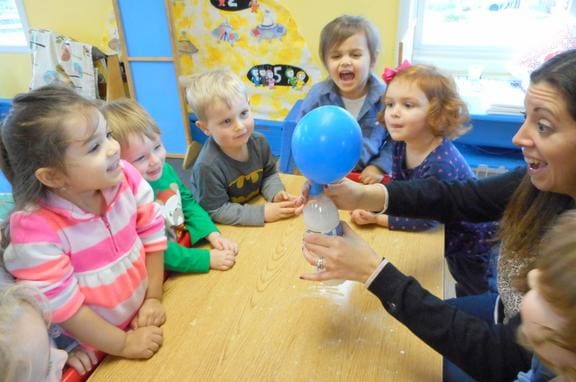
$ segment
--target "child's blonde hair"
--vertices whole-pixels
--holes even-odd
[[[14,335],[14,328],[17,322],[21,320],[24,313],[24,304],[30,305],[43,319],[48,326],[50,320],[47,305],[45,298],[40,291],[35,288],[21,284],[17,284],[0,290],[0,371],[2,369],[3,381],[18,381],[22,379],[22,375],[28,372],[28,365],[21,360],[17,351],[15,351],[15,342],[20,340]]]
[[[567,349],[576,353],[576,238],[574,234],[576,230],[576,210],[569,210],[560,215],[552,227],[545,235],[542,240],[540,253],[536,261],[536,268],[540,269],[539,291],[550,304],[567,319],[568,328],[564,333],[562,342]]]
[[[143,135],[152,140],[156,139],[161,133],[161,131],[156,123],[149,113],[138,103],[134,100],[130,99],[118,99],[103,105],[100,109],[107,121],[108,126],[115,140],[117,140],[122,148],[127,148],[129,137],[134,134]]]
[[[467,106],[458,93],[456,85],[452,77],[439,71],[436,67],[427,65],[413,65],[400,70],[396,73],[391,82],[402,80],[416,85],[425,95],[430,103],[430,107],[426,119],[426,125],[430,127],[435,136],[441,136],[453,139],[467,132],[470,128],[467,124],[469,121],[469,114]],[[378,117],[379,122],[385,125],[384,111],[381,111]],[[387,95],[384,93],[383,98]]]
[[[327,57],[330,50],[335,46],[340,44],[347,39],[357,33],[362,32],[365,34],[369,52],[371,65],[375,63],[380,50],[380,41],[379,34],[375,26],[365,18],[361,16],[342,15],[334,19],[326,25],[324,27],[321,32],[319,47],[319,55],[325,67],[327,67]]]
[[[539,341],[551,343],[576,354],[576,238],[573,234],[576,230],[576,210],[572,209],[565,212],[558,217],[551,228],[546,232],[541,241],[535,267],[539,270],[540,274],[538,281],[538,291],[542,296],[552,307],[559,314],[566,320],[565,326],[561,332],[549,330]],[[556,370],[559,374],[569,378],[567,380],[576,380],[576,367]],[[523,334],[519,331],[520,342],[529,346]]]
[[[229,106],[236,100],[242,97],[247,98],[246,86],[238,76],[230,70],[224,69],[215,69],[185,78],[181,81],[186,87],[186,94],[187,100],[192,110],[200,120],[205,120],[207,111],[212,104],[216,101],[224,102]]]

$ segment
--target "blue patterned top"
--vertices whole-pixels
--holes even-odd
[[[435,178],[439,180],[464,180],[476,177],[462,155],[449,139],[443,139],[442,143],[428,155],[422,163],[413,169],[406,168],[406,143],[394,141],[392,180],[408,180],[430,178]],[[445,229],[445,252],[447,256],[457,253],[470,254],[470,255],[487,252],[496,244],[491,240],[498,227],[496,222],[474,224],[463,222],[446,224]],[[415,231],[421,231],[429,229],[438,225],[438,221],[430,220],[389,216],[389,226],[390,230]]]

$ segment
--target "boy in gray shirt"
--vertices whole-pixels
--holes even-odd
[[[209,213],[214,221],[223,224],[261,226],[265,223],[294,216],[301,212],[302,207],[298,198],[286,192],[277,172],[274,158],[265,137],[254,131],[254,120],[251,114],[244,83],[230,70],[212,70],[189,78],[186,93],[189,104],[198,118],[196,125],[209,137],[201,150],[192,170],[191,184],[194,197]],[[267,203],[257,205],[244,203],[261,194],[266,199]]]

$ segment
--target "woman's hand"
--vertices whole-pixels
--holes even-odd
[[[324,271],[304,274],[299,277],[305,280],[316,281],[322,281],[336,279],[344,279],[362,282],[365,282],[376,269],[380,263],[382,259],[364,240],[353,231],[347,223],[342,222],[343,232],[343,236],[328,236],[320,234],[307,234],[303,240],[304,245],[303,249],[304,257],[311,265],[316,266],[320,257],[324,257]]]
[[[345,178],[337,182],[327,185],[324,189],[324,193],[331,198],[338,208],[342,210],[346,210],[363,209],[371,211],[381,211],[386,200],[386,193],[383,185],[379,184],[365,185]]]
[[[323,190],[326,195],[331,198],[337,207],[342,210],[352,210],[358,208],[358,204],[364,192],[365,185],[352,181],[346,177],[337,181],[323,186]],[[309,198],[310,182],[307,180],[302,187],[300,199],[302,206],[306,204]]]

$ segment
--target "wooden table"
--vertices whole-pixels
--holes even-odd
[[[264,227],[221,227],[223,234],[238,241],[240,249],[236,266],[227,272],[211,271],[207,274],[192,274],[173,276],[165,282],[164,303],[168,317],[164,329],[164,345],[156,355],[147,361],[128,360],[109,357],[96,369],[89,381],[155,382],[168,381],[441,381],[441,357],[386,313],[378,300],[360,284],[348,281],[338,286],[332,286],[299,280],[298,275],[312,269],[301,255],[301,240],[304,228],[302,218],[296,218],[268,224]],[[443,296],[443,229],[420,233],[392,232],[382,228],[357,228],[358,232],[380,253],[384,255],[403,271],[414,276],[435,295]],[[303,181],[301,176],[281,175],[289,192],[297,194]],[[342,212],[342,220],[348,220],[348,213]]]

